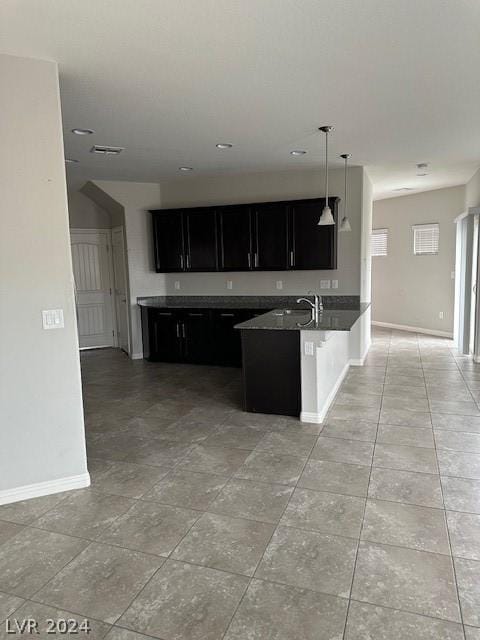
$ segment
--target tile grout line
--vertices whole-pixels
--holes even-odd
[[[319,436],[323,430],[323,425],[321,431],[317,434],[315,443],[312,447],[309,454],[305,459],[303,466],[293,487],[293,489],[289,497],[278,521],[275,525],[274,529],[255,568],[255,569],[241,598],[236,607],[224,632],[221,636],[223,640],[227,634],[238,611],[241,606],[254,579],[262,579],[256,577],[257,570],[264,559],[268,548],[270,545],[273,538],[279,527],[282,519],[287,509],[298,486],[298,484],[308,462],[311,458],[311,455],[318,441]]]
[[[455,590],[459,613],[460,615],[460,622],[464,640],[466,639],[465,628],[458,584],[454,559],[451,542],[450,532],[445,504],[445,501],[443,489],[442,478],[440,472],[440,467],[438,458],[436,438],[434,432],[434,446],[436,461],[438,469],[440,489],[442,497],[443,507],[443,514],[447,535],[453,578],[455,585]],[[430,400],[428,395],[428,403],[430,411],[430,420],[432,414]],[[423,362],[421,357],[422,369],[423,371]],[[433,422],[431,419],[432,425],[432,431],[433,429]]]
[[[369,495],[370,482],[373,468],[373,463],[376,443],[378,435],[378,428],[380,423],[382,406],[383,404],[383,393],[382,393],[379,412],[374,446],[373,448],[370,469],[366,492],[366,496],[363,511],[361,524],[358,539],[354,562],[353,564],[352,575],[350,584],[349,595],[342,638],[346,640],[347,627],[352,599],[353,588],[355,577],[363,529],[365,520],[365,516]],[[390,341],[389,343],[386,362],[388,366],[388,361],[390,350]],[[385,373],[384,382],[386,378],[387,365],[385,368]]]

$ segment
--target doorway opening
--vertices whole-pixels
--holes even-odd
[[[71,244],[79,345],[81,350],[108,347],[117,347],[128,353],[130,351],[127,295],[127,280],[124,229],[123,225],[110,229],[70,229]]]

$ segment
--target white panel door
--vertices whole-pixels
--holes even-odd
[[[126,352],[129,353],[128,328],[127,287],[126,260],[123,227],[117,227],[112,230],[112,247],[113,261],[114,283],[115,305],[117,324],[117,342],[119,347]]]
[[[111,273],[109,261],[109,230],[71,230],[71,244],[73,268],[76,292],[77,323],[80,348],[89,348],[114,346],[113,318],[112,309]]]

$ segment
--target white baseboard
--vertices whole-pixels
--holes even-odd
[[[142,352],[138,353],[134,353],[130,355],[130,358],[133,360],[143,359],[144,357]]]
[[[51,481],[37,483],[4,490],[0,490],[0,505],[8,504],[16,502],[76,489],[84,488],[90,486],[90,476],[88,472],[83,474],[59,479]]]
[[[371,345],[371,341],[369,341],[362,355],[359,359],[350,359],[350,365],[353,366],[363,366],[369,350]]]
[[[350,363],[347,363],[344,367],[338,378],[328,395],[320,412],[317,413],[313,412],[301,412],[300,417],[300,421],[321,424],[324,420],[331,405],[349,369]]]
[[[413,326],[389,323],[376,321],[372,321],[371,324],[375,326],[411,332],[418,333],[435,336],[449,338],[453,338],[453,333],[436,330],[422,328]]]
[[[321,424],[322,420],[319,413],[307,412],[303,412],[303,410],[300,414],[300,421],[303,422]]]

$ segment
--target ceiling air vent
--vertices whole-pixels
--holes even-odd
[[[119,155],[125,148],[119,147],[100,145],[94,145],[91,149],[91,153],[103,155]]]

